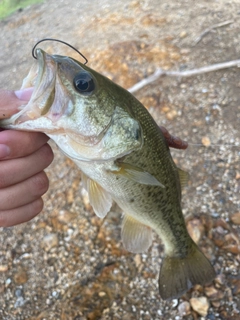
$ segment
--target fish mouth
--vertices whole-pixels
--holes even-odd
[[[38,49],[36,51],[36,59],[35,63],[30,70],[27,76],[23,81],[21,89],[25,89],[29,87],[34,87],[34,92],[37,89],[43,77],[44,72],[46,68],[45,59],[45,55],[43,51],[44,50]]]
[[[25,89],[29,87],[34,87],[32,95],[27,105],[23,106],[24,112],[18,118],[16,124],[29,120],[36,119],[46,114],[50,109],[53,103],[55,96],[55,85],[57,69],[57,65],[55,61],[52,56],[48,54],[41,49],[36,49],[36,55],[37,61],[30,70],[29,74],[27,76],[23,81],[21,89]]]
[[[11,128],[23,129],[29,131],[42,131],[47,127],[47,132],[52,132],[58,130],[51,118],[47,116],[55,100],[55,88],[57,73],[57,61],[50,55],[41,49],[39,47],[35,52],[37,60],[31,68],[27,76],[23,81],[21,89],[24,89],[33,87],[33,92],[31,97],[27,104],[21,106],[19,112],[15,114],[10,118],[1,121],[1,125]],[[43,131],[47,133],[46,130]]]

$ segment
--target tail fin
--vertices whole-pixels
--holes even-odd
[[[173,257],[166,256],[163,261],[159,277],[159,288],[160,296],[164,299],[171,299],[179,297],[192,287],[193,285],[198,284],[204,285],[211,282],[215,276],[215,272],[212,266],[208,260],[204,255],[199,249],[194,242],[192,248],[190,252],[185,258]]]

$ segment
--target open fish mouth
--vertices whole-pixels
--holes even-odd
[[[21,89],[24,89],[30,87],[34,87],[35,91],[43,76],[45,68],[45,63],[44,54],[42,50],[41,49],[37,49],[36,52],[36,59],[37,59],[32,67],[29,72],[27,76],[23,81]]]
[[[34,87],[34,89],[30,100],[27,105],[23,106],[23,114],[21,114],[17,120],[16,124],[24,121],[31,120],[38,118],[46,114],[50,109],[53,103],[55,96],[55,87],[57,67],[56,63],[53,58],[42,50],[37,48],[36,53],[37,60],[30,70],[29,74],[27,76],[23,81],[21,89],[24,89],[30,87]]]
[[[50,55],[41,49],[36,49],[36,56],[37,60],[31,68],[27,76],[23,81],[21,88],[22,89],[33,87],[33,93],[28,103],[19,107],[20,111],[12,116],[13,117],[1,121],[1,125],[10,128],[24,129],[30,131],[45,131],[52,132],[58,129],[56,125],[49,115],[50,110],[54,104],[55,98],[57,70],[57,61]],[[42,129],[49,128],[46,130]]]

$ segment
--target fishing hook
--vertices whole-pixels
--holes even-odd
[[[52,38],[45,38],[43,39],[38,41],[34,46],[32,50],[32,55],[34,59],[38,59],[37,58],[35,55],[35,50],[39,43],[46,41],[54,41],[59,42],[68,46],[77,52],[78,52],[79,55],[83,58],[84,58],[85,62],[84,64],[86,65],[88,61],[88,59],[79,51],[74,47],[66,42],[64,41]]]

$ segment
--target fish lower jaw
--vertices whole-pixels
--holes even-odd
[[[19,113],[15,115],[8,119],[4,120],[1,121],[1,126],[10,129],[24,130],[25,131],[43,132],[46,134],[61,132],[61,130],[55,125],[53,123],[49,118],[43,117],[36,119],[29,120],[28,116],[24,115],[19,115]]]

